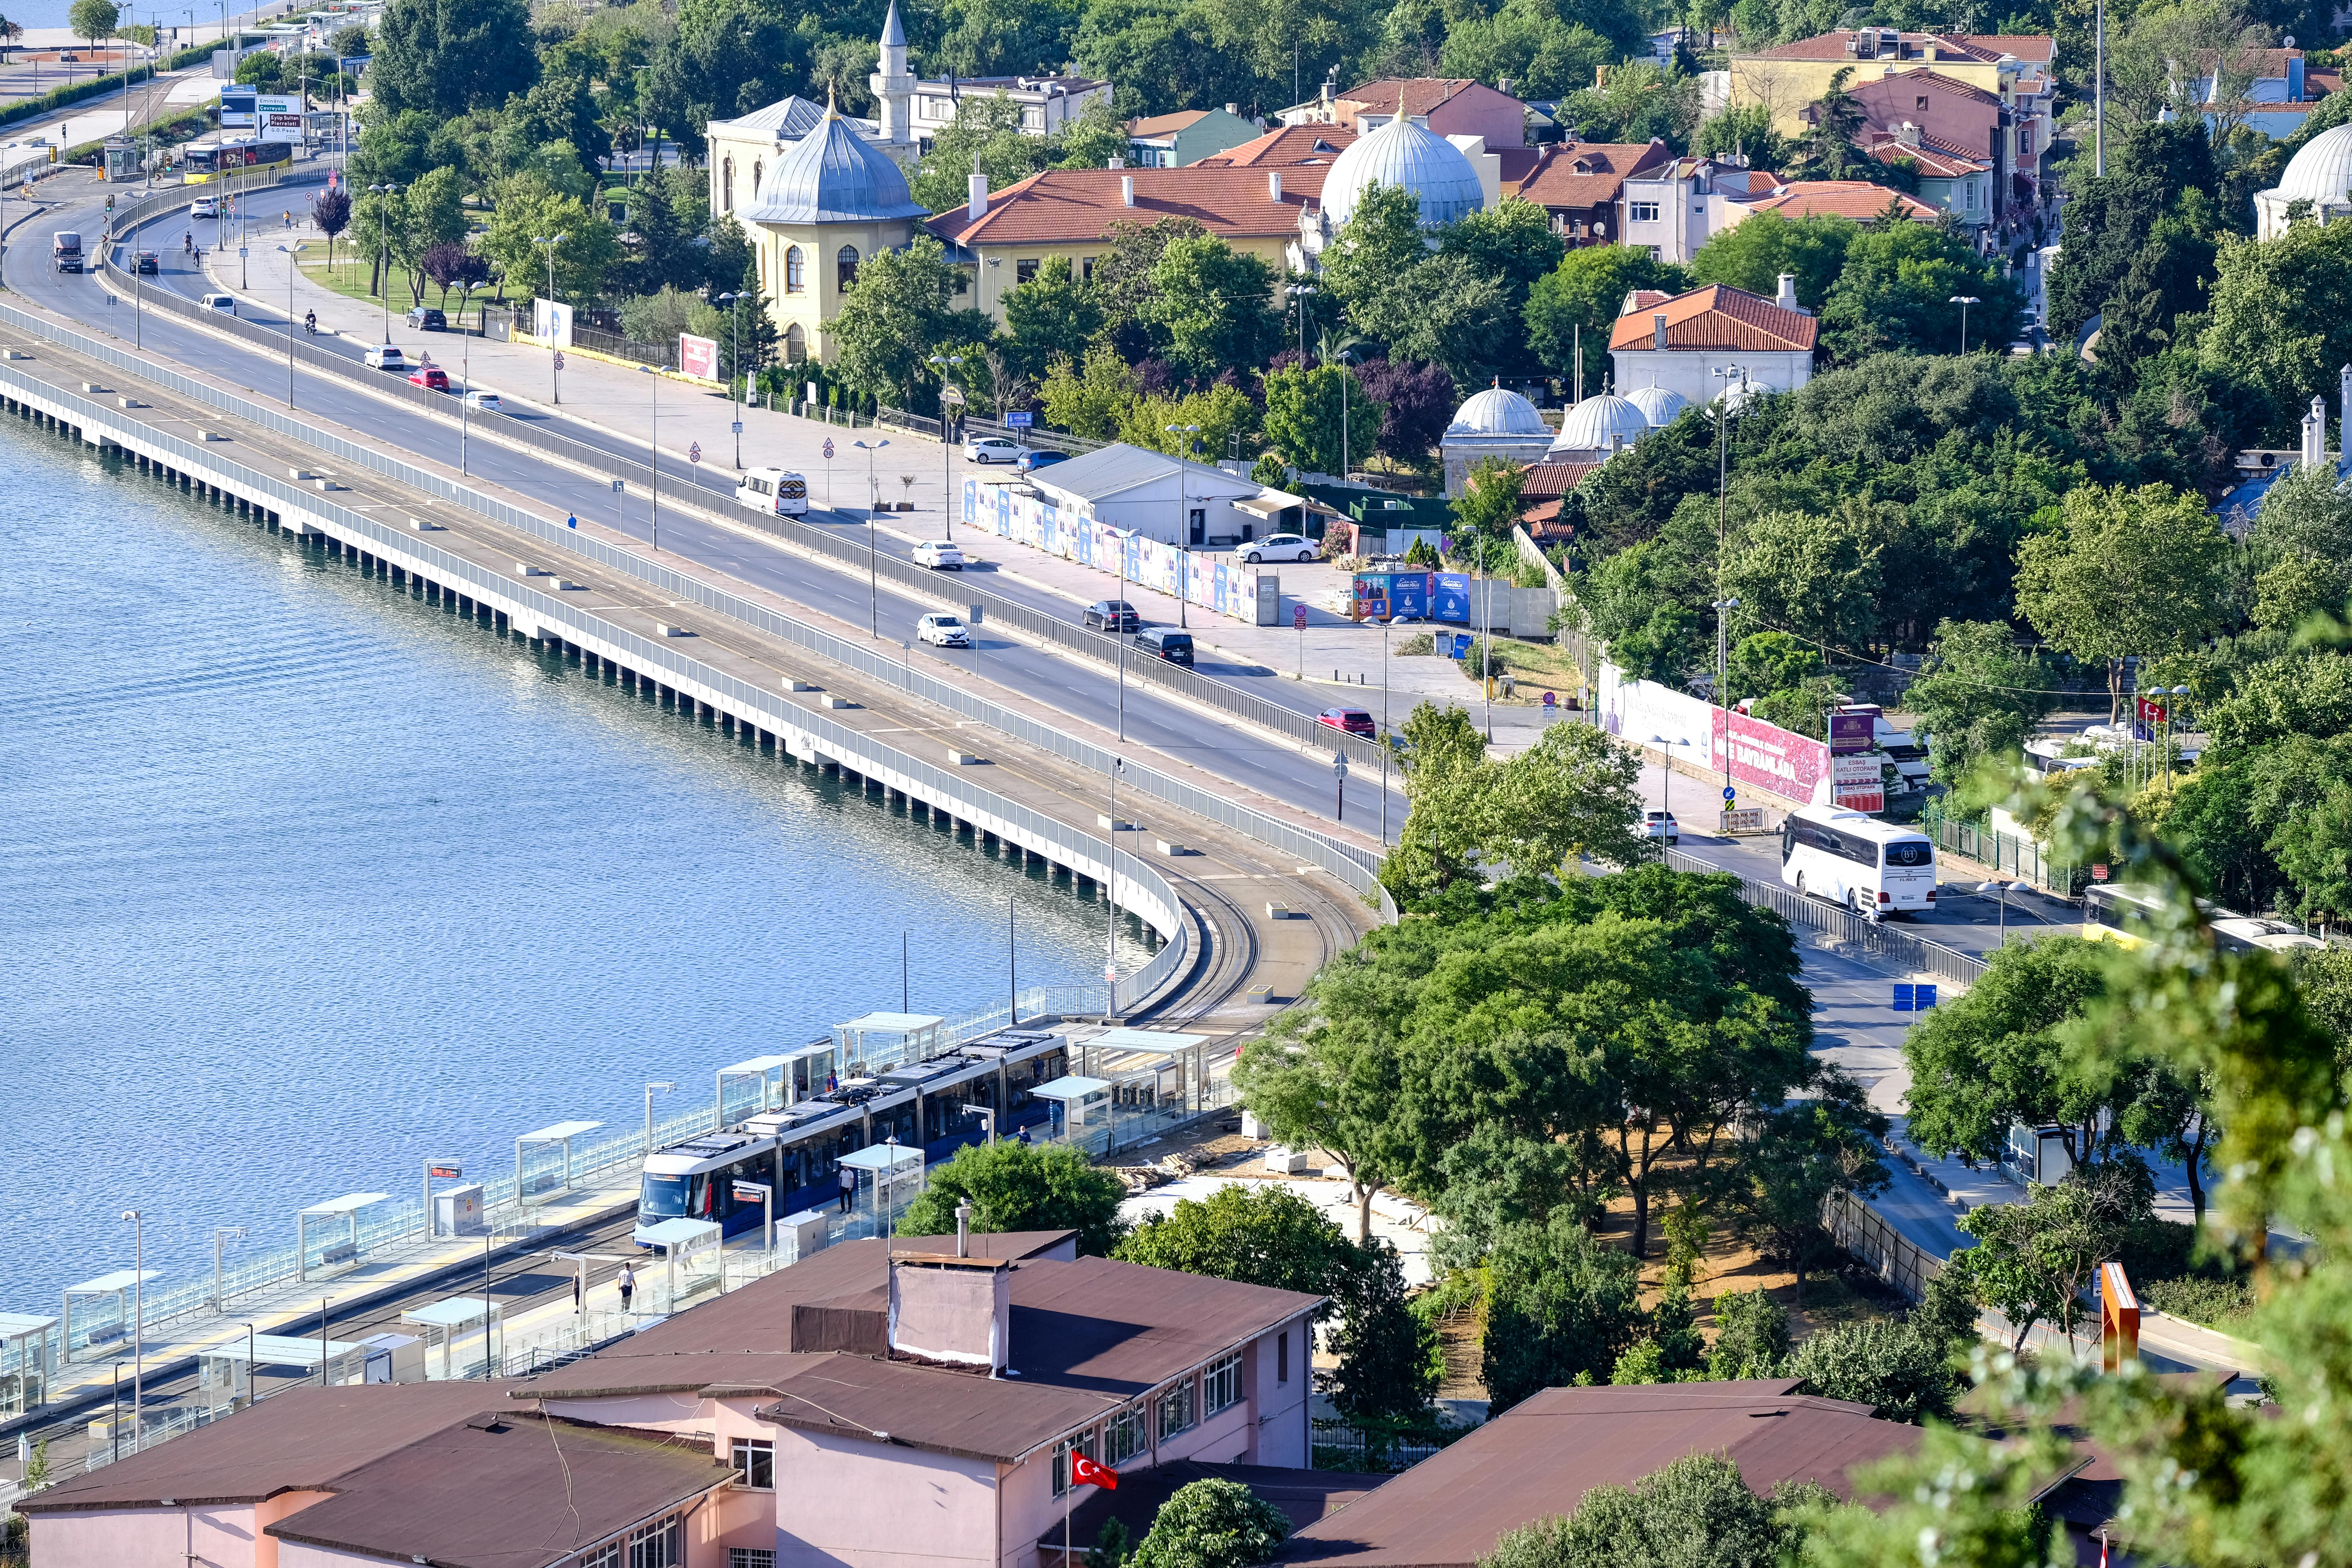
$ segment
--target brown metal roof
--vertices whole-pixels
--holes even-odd
[[[1121,1469],[1116,1490],[1088,1488],[1071,1515],[1068,1539],[1076,1552],[1093,1546],[1105,1524],[1115,1518],[1127,1528],[1131,1541],[1139,1542],[1150,1528],[1161,1505],[1181,1487],[1202,1479],[1223,1479],[1244,1485],[1260,1499],[1284,1511],[1295,1531],[1336,1514],[1391,1479],[1388,1475],[1175,1460],[1153,1467]],[[1058,1521],[1037,1542],[1043,1552],[1059,1552],[1065,1537]]]
[[[774,1402],[760,1405],[759,1416],[778,1425],[991,1462],[1009,1462],[1117,1408],[1124,1400],[1109,1394],[902,1361],[839,1355],[819,1358],[783,1384]]]
[[[480,1383],[443,1383],[289,1388],[263,1399],[259,1405],[88,1474],[70,1476],[15,1506],[26,1513],[253,1502],[290,1490],[325,1489],[347,1474],[436,1431],[505,1403],[500,1389]]]
[[[714,1458],[708,1437],[646,1433],[530,1414],[508,1414],[501,1420],[453,1424],[341,1479],[331,1497],[266,1528],[278,1540],[445,1568],[540,1568],[676,1508],[731,1479],[732,1473]]]
[[[1853,1468],[1915,1447],[1922,1434],[1918,1427],[1873,1418],[1865,1405],[1790,1394],[1795,1379],[1544,1390],[1338,1513],[1299,1531],[1284,1552],[1285,1563],[1352,1568],[1472,1568],[1511,1529],[1573,1510],[1587,1491],[1598,1484],[1629,1484],[1678,1458],[1696,1454],[1724,1453],[1759,1494],[1785,1480],[1808,1479],[1850,1498]]]

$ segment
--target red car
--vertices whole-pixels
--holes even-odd
[[[436,366],[425,365],[412,371],[406,379],[411,384],[435,390],[446,392],[449,390],[449,382],[445,371]]]
[[[1317,717],[1321,724],[1365,738],[1375,738],[1377,731],[1371,715],[1366,710],[1349,708],[1328,708],[1320,711]]]

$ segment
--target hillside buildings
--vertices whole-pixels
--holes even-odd
[[[1785,392],[1799,389],[1810,382],[1819,322],[1796,302],[1793,275],[1782,274],[1777,300],[1770,300],[1726,285],[1709,285],[1673,297],[1648,289],[1631,292],[1612,331],[1609,347],[1619,390],[1654,387],[1702,406],[1712,403],[1727,391]],[[1554,456],[1569,460],[1557,447]]]
[[[940,131],[953,123],[965,97],[1002,96],[1017,108],[1021,131],[1041,138],[1054,135],[1097,100],[1108,104],[1113,92],[1110,83],[1059,74],[967,79],[918,79],[908,66],[907,37],[895,1],[891,1],[880,39],[877,67],[868,82],[878,106],[878,141],[903,160],[921,155]]]

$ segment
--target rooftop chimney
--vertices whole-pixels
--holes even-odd
[[[1224,105],[1224,110],[1227,114],[1238,117],[1238,102],[1229,102]]]
[[[992,1375],[1003,1370],[1008,1357],[1011,1263],[1005,1259],[961,1257],[969,1237],[962,1226],[969,1209],[960,1215],[960,1255],[901,1254],[891,1260],[888,1293],[888,1343],[891,1352],[930,1360],[987,1368]]]
[[[1280,203],[1283,199],[1282,175],[1279,170],[1270,170],[1267,176],[1269,197],[1272,202]]]
[[[1122,205],[1131,207],[1136,205],[1135,185],[1132,175],[1122,175],[1120,184]]]
[[[1775,302],[1780,308],[1791,310],[1801,310],[1797,299],[1795,289],[1796,279],[1793,273],[1783,272],[1778,275],[1778,288]]]
[[[974,171],[968,178],[968,217],[975,222],[987,215],[990,190],[988,177],[979,170],[978,160],[975,155]]]
[[[1908,147],[1916,148],[1920,145],[1921,132],[1919,125],[1908,121],[1904,121],[1895,127],[1895,135],[1899,143]]]
[[[1654,347],[1659,351],[1665,351],[1668,346],[1667,337],[1668,331],[1667,316],[1663,313],[1654,314]]]
[[[968,1198],[959,1203],[955,1211],[957,1219],[957,1257],[963,1259],[969,1258],[969,1228],[973,1208]]]
[[[1108,157],[1106,167],[1112,170],[1119,170],[1126,168],[1126,161],[1123,154],[1112,154]]]
[[[2324,465],[2326,416],[2324,397],[2315,394],[2310,411],[2303,420],[2301,461],[2305,467],[2315,468]]]

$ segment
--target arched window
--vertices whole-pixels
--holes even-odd
[[[801,363],[807,358],[804,331],[799,323],[788,325],[783,340],[786,361],[791,363]]]
[[[798,246],[787,247],[784,256],[784,292],[796,293],[805,290],[804,261],[803,253]]]
[[[837,255],[837,288],[845,292],[851,288],[859,261],[859,255],[855,247],[844,246]]]
[[[732,156],[722,161],[722,196],[721,203],[722,212],[731,213],[735,208],[732,190],[733,177]]]

